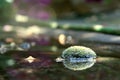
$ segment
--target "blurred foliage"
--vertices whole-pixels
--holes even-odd
[[[9,1],[11,0],[0,0],[0,24],[8,23],[9,22],[13,20],[15,15],[15,9],[12,4],[13,3]]]

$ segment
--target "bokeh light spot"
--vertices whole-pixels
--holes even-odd
[[[60,34],[58,38],[58,40],[61,45],[65,45],[65,41],[66,37],[64,34]]]
[[[57,28],[58,24],[57,22],[53,22],[49,24],[51,25],[52,28]]]
[[[6,0],[6,2],[11,3],[15,0]]]
[[[13,30],[13,26],[9,25],[5,25],[4,27],[3,25],[3,31],[8,32],[14,31]]]
[[[31,56],[28,57],[24,59],[24,60],[30,63],[34,62],[36,58],[35,58]]]
[[[94,30],[99,31],[103,28],[103,25],[94,25],[93,28]]]
[[[15,63],[16,62],[12,59],[8,59],[10,60],[7,60],[7,65],[9,66],[13,66]]]
[[[26,16],[20,15],[16,15],[15,20],[18,22],[27,22],[28,21],[28,17]]]

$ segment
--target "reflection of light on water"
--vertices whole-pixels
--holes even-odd
[[[9,32],[13,30],[13,26],[9,25],[5,25],[4,27],[3,25],[3,31],[8,32]]]
[[[30,63],[34,62],[34,61],[37,59],[31,56],[28,57],[24,59],[24,60]]]
[[[52,46],[51,49],[51,50],[55,52],[59,49],[55,46]]]
[[[29,43],[25,42],[23,43],[22,43],[18,46],[21,48],[25,50],[26,50],[30,49],[31,45]]]
[[[0,48],[0,53],[3,54],[8,51],[8,48],[6,48],[6,45],[1,45]]]
[[[40,32],[40,28],[39,27],[34,25],[34,26],[29,27],[26,31],[27,36],[28,35],[35,34],[39,34]]]
[[[73,36],[66,36],[65,34],[61,34],[58,36],[58,40],[61,45],[69,44],[73,44],[74,42],[73,38],[71,37]]]
[[[66,40],[66,44],[73,44],[74,42],[73,38],[71,37],[73,36],[67,36]]]
[[[20,44],[16,44],[15,42],[9,42],[9,45],[8,43],[6,44],[2,44],[1,42],[0,47],[0,53],[3,54],[7,52],[7,51],[14,50],[20,50],[25,51],[31,48],[31,47],[30,43],[25,42]]]
[[[58,23],[56,22],[51,22],[50,24],[52,28],[56,28],[58,25]]]
[[[32,69],[26,69],[26,73],[33,73],[35,71]]]
[[[26,16],[20,15],[16,15],[15,20],[18,22],[27,22],[28,21],[28,17]]]
[[[120,59],[119,58],[107,57],[98,57],[97,60],[98,63],[101,62],[99,63],[103,62],[101,63],[106,62],[117,61],[118,60],[119,62]]]
[[[54,60],[57,62],[63,62],[64,59],[60,57],[59,57]]]
[[[65,45],[65,41],[66,37],[64,34],[60,34],[58,38],[59,43],[63,45]]]
[[[70,62],[72,63],[81,62],[94,62],[95,60],[95,59],[91,57],[92,58],[70,58]]]
[[[15,0],[6,0],[6,2],[11,3]]]
[[[70,25],[71,24],[64,24],[63,27],[64,29],[68,29]]]
[[[93,28],[94,29],[97,31],[101,30],[103,27],[103,25],[94,25]]]
[[[38,26],[34,25],[32,26],[27,27],[29,28],[24,28],[18,27],[16,28],[16,32],[17,34],[16,35],[20,37],[26,37],[24,38],[29,37],[35,35],[39,35],[41,33],[47,32],[46,31]]]
[[[13,66],[15,63],[16,62],[12,59],[8,59],[10,60],[6,60],[8,61],[6,62],[8,66]]]
[[[13,42],[11,44],[10,42],[10,47],[13,48],[17,45],[15,44],[17,43]]]

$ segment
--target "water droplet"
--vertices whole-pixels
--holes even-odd
[[[96,59],[96,55],[95,52],[91,49],[86,47],[80,46],[73,46],[71,47],[70,47],[64,50],[62,54],[62,59],[63,57],[62,61],[65,67],[72,70],[82,70],[92,67],[96,61],[95,57]]]

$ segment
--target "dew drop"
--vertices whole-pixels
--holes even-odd
[[[95,57],[96,59],[96,54],[92,49],[82,46],[72,46],[64,50],[61,57],[63,58],[62,61],[65,67],[71,70],[82,70],[92,67],[96,61]]]

